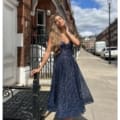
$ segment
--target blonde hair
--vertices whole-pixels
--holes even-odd
[[[60,35],[60,31],[55,22],[55,18],[56,16],[60,16],[57,12],[56,14],[51,16],[50,21],[50,29],[49,36],[52,42],[52,50],[55,54],[55,55],[59,53],[60,53],[60,46],[61,42],[60,38],[61,40]],[[62,15],[61,17],[63,18]]]

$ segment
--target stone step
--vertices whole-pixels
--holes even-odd
[[[40,91],[50,91],[50,86],[41,86]]]
[[[39,82],[41,86],[51,86],[51,79],[39,79]],[[33,83],[33,78],[30,78],[27,83],[27,85],[32,85]]]

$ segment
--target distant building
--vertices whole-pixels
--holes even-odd
[[[88,36],[83,38],[82,39],[82,47],[89,51],[95,50],[94,49],[96,38],[96,36]]]
[[[110,26],[111,38],[111,46],[117,46],[118,42],[117,44],[118,40],[118,36],[117,38],[118,34],[117,21],[117,20],[116,18],[113,22],[113,24],[112,22]],[[107,47],[109,44],[108,39],[109,41],[108,27],[107,28],[98,35],[97,34],[96,41],[106,41]]]

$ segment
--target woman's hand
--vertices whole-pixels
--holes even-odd
[[[65,25],[66,33],[67,34],[69,34],[69,29],[67,25]]]
[[[69,30],[68,26],[66,24],[65,26],[66,34],[75,45],[80,46],[80,40],[76,37],[74,37],[76,36],[72,34]]]
[[[40,72],[40,68],[37,68],[32,70],[30,75],[32,76],[36,73],[39,73]]]

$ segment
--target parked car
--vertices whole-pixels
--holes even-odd
[[[95,54],[95,48],[89,48],[91,49],[86,49],[87,51],[93,54]]]
[[[95,44],[95,53],[96,55],[100,55],[102,50],[102,49],[106,47],[106,42],[104,41],[97,41]]]
[[[101,55],[101,57],[106,59],[109,58],[109,51],[110,49],[111,57],[112,58],[117,58],[117,52],[118,54],[117,47],[106,47],[102,50]]]

